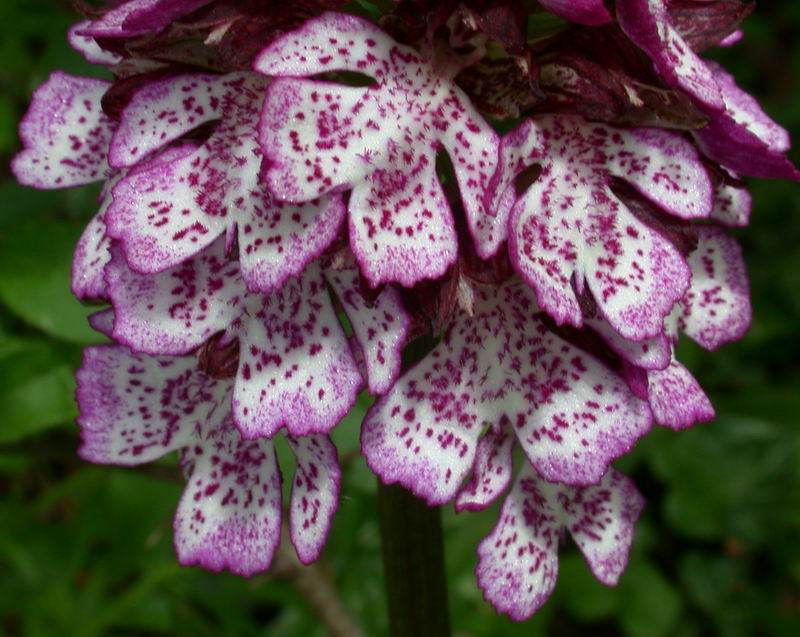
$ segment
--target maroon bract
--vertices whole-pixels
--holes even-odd
[[[566,19],[572,22],[594,26],[605,24],[611,22],[612,18],[605,6],[603,0],[539,0],[539,4],[549,11]]]

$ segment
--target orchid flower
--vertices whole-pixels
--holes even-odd
[[[423,59],[414,49],[395,42],[367,20],[328,12],[272,43],[256,60],[257,71],[281,78],[273,81],[267,93],[260,125],[260,144],[270,163],[265,176],[270,190],[281,199],[297,202],[309,201],[329,193],[350,189],[349,218],[350,245],[362,271],[372,285],[392,281],[409,287],[423,279],[440,277],[457,258],[457,239],[451,210],[436,173],[436,154],[441,148],[449,152],[469,225],[481,256],[495,252],[501,239],[491,215],[483,208],[483,194],[496,168],[499,137],[474,108],[453,79],[461,66],[450,58],[441,64]],[[364,89],[300,77],[345,70],[370,76],[375,82]]]
[[[558,544],[568,530],[598,580],[613,586],[625,567],[644,498],[612,465],[657,423],[677,430],[714,418],[714,408],[695,376],[675,358],[680,332],[709,350],[742,337],[750,322],[749,290],[741,250],[722,228],[748,225],[752,202],[741,176],[799,178],[787,157],[789,137],[720,65],[699,57],[704,48],[734,44],[750,7],[734,2],[669,3],[665,0],[540,0],[532,14],[528,3],[396,1],[379,23],[339,11],[341,0],[235,3],[212,0],[127,0],[73,26],[68,40],[90,63],[110,67],[113,82],[54,73],[35,93],[19,131],[24,147],[11,164],[19,182],[41,189],[103,182],[98,210],[76,246],[72,290],[83,301],[111,303],[90,322],[114,343],[88,349],[77,377],[81,456],[92,462],[136,466],[178,450],[188,482],[174,521],[178,561],[248,576],[269,568],[280,539],[283,502],[274,436],[284,435],[297,460],[289,507],[290,538],[304,564],[320,557],[338,503],[341,475],[330,432],[344,420],[363,388],[377,398],[361,424],[361,453],[384,485],[398,484],[432,507],[453,502],[457,511],[483,511],[508,489],[497,525],[478,547],[477,580],[488,602],[518,621],[532,616],[552,593],[558,573]],[[524,29],[533,15],[560,26],[530,46]]]
[[[242,437],[233,423],[230,405],[231,381],[212,379],[198,370],[194,357],[151,357],[133,353],[121,346],[100,346],[87,349],[77,377],[82,443],[79,454],[91,462],[129,466],[149,462],[177,449],[188,482],[175,516],[175,546],[179,561],[185,565],[199,565],[214,571],[226,569],[241,575],[250,575],[267,569],[280,541],[282,509],[281,478],[273,443],[267,439],[249,440]],[[286,438],[297,460],[289,509],[290,537],[302,562],[309,563],[318,558],[337,507],[340,479],[336,450],[329,438],[321,433]]]

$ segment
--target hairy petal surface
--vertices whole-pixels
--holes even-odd
[[[19,130],[24,148],[12,159],[11,168],[18,181],[24,185],[45,189],[68,187],[86,184],[101,180],[108,176],[109,169],[106,157],[112,132],[112,121],[102,112],[101,99],[111,83],[95,79],[76,77],[55,71],[34,93],[29,109],[22,121]]]
[[[517,621],[528,619],[539,609],[554,590],[558,570],[557,550],[562,530],[568,529],[596,577],[605,584],[614,585],[624,570],[633,537],[633,528],[644,504],[643,499],[629,479],[612,469],[594,486],[576,489],[542,481],[531,466],[525,466],[519,474],[512,490],[504,502],[497,526],[478,547],[479,560],[476,572],[479,585],[488,601],[500,612],[504,612]]]
[[[126,165],[204,122],[220,119],[209,139],[189,155],[131,175],[114,187],[114,203],[107,213],[108,234],[120,240],[131,268],[148,275],[173,267],[201,251],[220,236],[237,230],[242,273],[247,284],[252,290],[269,291],[282,285],[290,276],[296,276],[335,239],[346,212],[339,194],[299,205],[279,203],[263,186],[260,179],[261,153],[255,138],[259,107],[267,80],[253,73],[234,73],[222,76],[192,75],[155,82],[143,88],[124,111],[120,127],[113,140],[112,157],[117,164]]]
[[[397,43],[366,20],[344,14],[326,13],[272,43],[259,57],[254,67],[263,73],[285,78],[273,81],[267,93],[260,128],[261,146],[270,161],[266,176],[271,191],[282,200],[303,201],[348,188],[354,189],[350,203],[350,243],[370,284],[396,281],[408,286],[420,280],[439,277],[456,258],[456,239],[451,212],[435,173],[436,152],[445,148],[452,160],[470,228],[481,256],[491,255],[503,240],[491,232],[496,219],[485,213],[482,198],[497,164],[498,138],[453,80],[456,68],[439,69],[423,59],[414,49]],[[376,82],[362,89],[296,77],[331,71],[352,71],[371,76]]]
[[[98,346],[85,349],[83,363],[77,374],[77,399],[80,414],[78,420],[82,434],[81,457],[92,462],[125,465],[133,465],[148,462],[191,443],[196,431],[218,421],[218,406],[227,396],[229,384],[217,382],[196,372],[196,361],[192,358],[150,357],[138,355],[120,346]]]
[[[297,464],[293,480],[290,507],[290,537],[302,564],[308,564],[318,559],[325,544],[332,520],[338,506],[341,478],[336,448],[328,436],[315,434],[302,437],[286,437],[296,457]]]
[[[281,524],[281,477],[273,444],[270,440],[244,440],[228,418],[223,426],[205,433],[200,442],[186,449],[181,459],[187,478],[187,485],[177,509],[174,524],[174,543],[179,562],[184,566],[197,565],[212,571],[230,570],[234,574],[248,576],[267,569],[280,542]]]
[[[611,460],[626,452],[639,437],[649,429],[650,417],[646,404],[633,396],[622,380],[586,354],[552,334],[536,315],[537,305],[529,287],[515,282],[498,287],[476,289],[473,315],[459,313],[440,344],[429,355],[407,373],[371,409],[362,428],[362,450],[371,468],[387,483],[398,482],[433,505],[450,501],[473,466],[478,439],[484,428],[508,420],[532,464],[545,478],[572,484],[589,484],[600,479]]]
[[[662,331],[663,319],[688,288],[689,270],[678,250],[657,232],[641,222],[611,190],[611,177],[622,178],[667,212],[682,218],[708,217],[712,208],[713,190],[707,174],[690,143],[668,132],[651,129],[617,129],[599,124],[590,123],[577,116],[558,115],[528,120],[503,139],[501,155],[502,165],[494,179],[493,195],[499,218],[509,218],[509,250],[513,264],[527,282],[535,288],[540,305],[558,322],[582,326],[582,316],[577,294],[588,284],[602,314],[621,335],[633,341],[653,337]],[[515,178],[534,164],[542,168],[536,182],[517,198]]]

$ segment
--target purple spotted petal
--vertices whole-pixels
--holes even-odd
[[[629,38],[651,58],[655,68],[663,80],[669,87],[682,89],[700,105],[712,111],[725,111],[725,102],[714,75],[701,58],[691,49],[671,22],[665,0],[618,0],[616,4],[617,20],[619,25]]]
[[[723,344],[740,339],[749,327],[752,315],[749,294],[749,284],[741,250],[735,239],[727,236],[721,229],[701,226],[698,230],[698,247],[689,255],[689,262],[692,272],[692,281],[690,289],[681,304],[681,311],[678,317],[678,327],[704,348],[712,350]]]
[[[730,227],[743,227],[748,225],[752,207],[752,197],[745,187],[737,184],[723,182],[717,187],[714,206],[710,218]]]
[[[436,151],[444,147],[452,160],[470,228],[482,257],[495,252],[503,237],[492,233],[496,218],[484,214],[483,196],[497,163],[498,138],[453,80],[454,69],[437,69],[410,48],[395,42],[369,22],[353,16],[328,12],[272,43],[258,58],[255,68],[263,73],[286,78],[274,81],[267,92],[260,128],[260,143],[270,162],[266,177],[274,195],[292,201],[306,201],[330,192],[351,188],[350,213],[350,243],[365,275],[372,284],[395,281],[408,286],[422,279],[440,277],[456,258],[456,237],[450,209],[435,173]],[[374,77],[376,83],[364,89],[294,78],[333,70],[351,70]]]
[[[504,501],[496,527],[478,546],[479,559],[476,571],[478,584],[487,600],[501,613],[506,613],[515,621],[523,621],[529,618],[543,605],[554,589],[558,572],[558,545],[563,524],[557,502],[551,493],[558,488],[541,481],[531,467],[526,466],[519,475],[513,488]]]
[[[68,40],[71,47],[78,52],[89,62],[93,64],[106,65],[113,65],[119,63],[122,59],[120,56],[105,50],[100,47],[92,36],[84,35],[85,31],[92,23],[88,20],[84,20],[72,26],[68,32]]]
[[[82,185],[107,178],[109,170],[106,157],[113,124],[102,111],[100,101],[110,84],[100,80],[75,77],[57,71],[34,92],[29,110],[20,124],[20,134],[24,147],[11,162],[11,169],[21,184],[46,189]]]
[[[296,276],[336,238],[346,212],[339,194],[300,205],[278,203],[260,182],[261,152],[254,136],[265,80],[251,73],[236,73],[223,76],[190,75],[154,83],[141,90],[123,113],[123,120],[112,144],[112,157],[121,165],[127,165],[201,123],[220,118],[210,138],[192,154],[130,175],[114,188],[114,203],[107,214],[108,233],[121,241],[130,266],[141,273],[156,273],[179,264],[211,244],[218,236],[238,230],[239,252],[244,279],[250,289],[268,291],[281,285],[289,276]]]
[[[529,120],[502,140],[502,165],[493,182],[498,217],[509,217],[509,251],[516,268],[536,290],[539,303],[557,322],[582,326],[582,316],[573,282],[578,293],[588,284],[602,314],[623,337],[636,341],[656,336],[663,330],[663,319],[688,288],[689,270],[678,250],[658,233],[640,221],[610,189],[611,177],[618,177],[632,184],[639,192],[671,214],[684,218],[706,217],[711,213],[713,190],[707,174],[691,144],[676,135],[653,129],[617,129],[587,122],[578,116],[558,115]],[[541,174],[531,187],[516,200],[514,178],[534,163],[541,166]]]
[[[678,430],[690,427],[697,423],[708,422],[715,417],[713,406],[697,381],[685,367],[674,359],[666,369],[648,372],[648,400],[657,423],[672,429]]]
[[[597,332],[613,351],[629,363],[642,369],[651,370],[663,369],[669,365],[672,355],[672,343],[669,337],[664,333],[658,334],[657,336],[639,341],[628,340],[619,335],[603,318],[584,318],[584,324]]]
[[[633,536],[633,527],[644,503],[630,480],[613,470],[608,472],[599,484],[582,489],[575,489],[542,481],[530,466],[526,466],[520,473],[512,490],[504,502],[497,526],[479,545],[478,582],[487,600],[499,611],[518,621],[528,619],[538,610],[550,595],[555,585],[558,569],[557,551],[562,529],[566,527],[583,553],[596,577],[605,584],[614,585],[625,567]]]
[[[100,210],[86,227],[77,244],[73,258],[71,276],[72,280],[71,287],[73,293],[79,300],[93,300],[106,298],[106,285],[104,277],[104,269],[110,259],[111,240],[107,237],[105,224],[103,220],[105,211],[110,203],[110,194],[103,198]]]
[[[112,258],[105,271],[107,291],[115,310],[114,339],[138,351],[153,354],[185,354],[196,348],[215,334],[229,329],[243,314],[248,300],[237,262],[229,260],[225,253],[224,238],[220,238],[200,255],[180,265],[155,275],[141,275],[131,270],[118,246],[112,249]]]
[[[308,564],[318,559],[325,544],[333,516],[337,510],[341,479],[341,473],[338,462],[336,447],[326,435],[311,435],[302,437],[286,437],[297,458],[297,465],[293,481],[290,508],[290,536],[302,564]]]
[[[194,446],[187,448],[182,458],[188,482],[174,519],[174,543],[179,562],[185,566],[198,565],[213,571],[229,570],[235,574],[249,576],[267,569],[280,542],[281,526],[281,476],[272,442],[267,440],[244,440],[228,419],[224,425],[207,433]]]
[[[594,26],[605,24],[611,22],[611,16],[605,7],[602,0],[540,0],[540,4],[547,10],[563,18],[573,22]]]
[[[284,425],[290,435],[306,435],[310,433],[327,433],[345,416],[353,404],[362,385],[362,380],[345,334],[338,320],[319,268],[312,264],[299,280],[292,280],[248,310],[246,324],[239,330],[240,348],[240,361],[233,398],[234,419],[245,437],[271,436]]]
[[[489,429],[478,444],[472,479],[458,494],[455,505],[458,512],[465,510],[479,511],[484,509],[497,499],[508,486],[512,478],[513,462],[512,451],[516,439],[508,421],[503,421],[497,426]]]
[[[611,460],[626,452],[651,425],[647,405],[630,394],[624,382],[596,361],[551,333],[539,318],[532,292],[523,284],[513,283],[497,288],[477,289],[473,316],[459,313],[440,344],[422,361],[397,382],[391,391],[373,406],[362,427],[362,450],[372,470],[386,483],[399,482],[433,505],[450,501],[473,466],[478,439],[485,425],[496,425],[507,418],[530,460],[545,478],[572,484],[589,484],[600,479]]]
[[[226,112],[222,101],[232,99],[232,86],[242,81],[244,74],[234,74],[227,76],[193,74],[165,79],[147,84],[135,93],[120,115],[120,123],[113,135],[109,152],[109,163],[116,168],[130,167],[154,151],[177,139],[198,126],[221,118]]]
[[[634,526],[645,504],[644,500],[630,479],[611,468],[599,484],[583,489],[571,490],[569,502],[565,508],[567,528],[586,559],[595,577],[604,584],[614,586],[625,569],[634,535]]]
[[[374,302],[368,304],[360,290],[359,271],[353,267],[341,270],[328,269],[325,273],[326,280],[330,283],[343,306],[353,330],[359,348],[363,354],[369,388],[372,394],[382,394],[389,390],[399,375],[401,364],[401,353],[409,333],[412,317],[404,310],[399,291],[391,287],[386,287]]]
[[[85,349],[83,365],[77,373],[77,399],[80,414],[78,420],[82,435],[81,457],[92,462],[125,465],[145,463],[190,444],[197,428],[206,427],[218,419],[218,405],[227,400],[229,384],[212,380],[196,372],[196,361],[192,358],[147,357],[135,354],[120,346],[99,346]]]

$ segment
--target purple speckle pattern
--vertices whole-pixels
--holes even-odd
[[[604,584],[614,585],[625,568],[633,538],[634,525],[644,505],[644,500],[629,479],[612,469],[604,475],[597,485],[576,489],[543,481],[532,467],[526,465],[520,472],[510,493],[505,499],[497,526],[481,543],[478,549],[479,559],[476,574],[485,597],[500,612],[507,613],[513,620],[524,621],[534,614],[552,593],[558,573],[558,545],[564,528],[569,531],[595,576]]]
[[[270,291],[297,275],[335,239],[346,216],[341,195],[332,195],[301,204],[281,204],[264,188],[260,175],[262,156],[256,140],[256,127],[266,79],[251,73],[235,73],[222,76],[191,75],[146,86],[123,113],[123,120],[112,142],[111,157],[124,166],[202,123],[219,118],[213,133],[193,154],[131,174],[113,189],[114,202],[107,214],[108,233],[121,242],[130,266],[142,273],[157,273],[176,265],[195,255],[224,233],[237,232],[242,275],[251,290]]]
[[[724,111],[725,103],[721,91],[713,74],[706,64],[691,48],[672,24],[668,13],[666,0],[618,0],[616,4],[617,22],[627,36],[652,59],[655,69],[667,85],[684,91],[701,106],[711,111]]]
[[[434,505],[451,500],[474,464],[477,442],[484,428],[508,420],[529,460],[545,478],[577,486],[598,481],[611,461],[629,450],[636,440],[650,429],[650,413],[646,403],[632,395],[623,381],[588,355],[554,335],[535,314],[538,310],[532,291],[521,283],[511,282],[502,286],[476,288],[473,315],[459,312],[442,341],[426,358],[406,373],[370,410],[362,428],[362,450],[370,467],[387,483],[399,483]]]
[[[79,240],[73,256],[71,275],[72,282],[71,287],[73,293],[79,300],[94,300],[106,298],[106,285],[104,277],[104,270],[110,259],[111,240],[107,237],[104,215],[111,202],[110,193],[106,192],[102,198],[99,211],[92,220],[88,223]]]
[[[451,211],[435,172],[437,150],[445,149],[452,159],[468,222],[480,254],[487,257],[500,246],[497,237],[487,238],[497,219],[486,213],[483,204],[484,193],[497,164],[498,138],[453,80],[456,69],[438,67],[424,60],[414,49],[397,43],[372,24],[354,16],[326,13],[272,43],[258,58],[254,67],[265,74],[280,77],[267,90],[259,138],[270,163],[265,176],[274,195],[292,201],[305,201],[350,187],[350,245],[369,283],[396,282],[409,286],[421,279],[440,277],[456,258],[457,241]],[[337,70],[357,72],[372,77],[375,83],[366,88],[355,88],[296,77]]]
[[[227,569],[236,574],[249,576],[267,569],[280,542],[282,509],[281,478],[273,443],[268,440],[244,440],[233,425],[228,411],[228,420],[220,427],[204,434],[199,442],[184,449],[181,460],[188,481],[174,518],[174,543],[179,562],[185,566],[198,565],[213,572]]]
[[[112,121],[102,112],[100,100],[111,84],[100,80],[72,76],[56,71],[34,92],[29,110],[20,124],[20,134],[24,148],[12,159],[11,168],[20,184],[43,189],[61,188],[86,184],[104,179],[109,176],[109,167],[106,158],[109,143],[112,133]]]
[[[660,370],[668,366],[672,357],[672,341],[666,334],[662,333],[650,338],[639,341],[634,341],[623,338],[611,327],[607,321],[599,317],[584,318],[584,324],[596,332],[612,350],[630,364],[645,370]]]
[[[107,291],[115,310],[114,339],[141,353],[178,355],[187,353],[200,345],[216,333],[228,330],[246,311],[248,298],[252,299],[251,303],[258,303],[261,295],[248,295],[243,284],[238,263],[228,259],[225,253],[224,238],[220,238],[201,254],[157,275],[141,275],[129,267],[119,246],[112,248],[112,257],[105,271]]]
[[[723,182],[717,187],[714,205],[710,218],[726,226],[733,227],[743,227],[748,225],[752,208],[752,197],[745,187],[737,184]]]
[[[689,255],[689,262],[692,272],[692,281],[690,289],[677,310],[677,327],[704,348],[714,350],[722,344],[739,340],[749,328],[752,316],[749,294],[749,284],[741,249],[735,239],[728,237],[722,229],[708,226],[698,228],[698,247]]]
[[[640,221],[610,189],[612,176],[624,179],[664,210],[682,218],[708,217],[712,209],[713,191],[708,175],[690,143],[675,134],[653,129],[618,129],[585,121],[579,116],[543,116],[526,122],[503,138],[501,154],[502,164],[493,181],[493,197],[500,217],[509,219],[509,252],[515,267],[536,292],[540,305],[558,322],[582,326],[582,315],[577,295],[587,284],[604,316],[621,335],[634,341],[659,335],[664,318],[689,287],[689,269],[679,251],[661,235]],[[533,164],[542,167],[538,179],[517,198],[515,178]]]
[[[245,437],[271,436],[283,425],[292,436],[328,432],[347,414],[362,386],[363,382],[346,336],[339,322],[323,277],[319,268],[312,264],[300,279],[290,281],[247,312],[247,329],[240,331],[240,359],[233,399],[234,415],[237,424]]]
[[[190,443],[197,430],[218,426],[220,410],[216,408],[227,399],[228,386],[196,373],[196,363],[193,358],[148,357],[132,353],[120,346],[98,346],[85,349],[83,363],[77,375],[77,398],[80,414],[78,421],[82,432],[81,457],[93,462],[126,465],[135,465],[151,461]]]
[[[392,287],[385,287],[376,300],[370,304],[361,293],[359,271],[353,267],[340,269],[329,268],[325,272],[325,277],[335,292],[344,309],[353,330],[356,343],[363,356],[365,370],[370,392],[377,395],[385,393],[392,387],[400,373],[402,349],[406,342],[411,322],[411,318],[404,308],[398,290]]]
[[[233,400],[235,421],[245,437],[272,436],[284,424],[292,435],[328,432],[350,409],[362,384],[362,379],[346,336],[338,319],[319,264],[312,264],[299,279],[291,279],[271,294],[247,293],[237,262],[228,260],[225,254],[224,236],[197,257],[157,275],[142,276],[129,268],[119,250],[113,250],[114,255],[106,270],[107,289],[116,311],[114,334],[116,339],[138,351],[154,354],[184,354],[193,350],[217,333],[224,333],[227,342],[239,338],[240,355]],[[376,336],[376,346],[386,351],[395,346],[391,334]],[[375,309],[377,317],[387,309],[379,303]]]
[[[297,462],[295,473],[293,479],[289,511],[291,539],[301,563],[308,564],[318,559],[325,544],[332,520],[337,509],[341,480],[341,473],[338,462],[336,447],[327,436],[316,434],[302,437],[287,437],[288,442],[294,452]]]
[[[511,482],[513,470],[513,449],[516,438],[508,420],[504,419],[488,430],[478,443],[472,478],[468,484],[458,493],[455,505],[457,512],[465,510],[476,511],[483,510],[498,498]]]
[[[602,0],[540,0],[539,3],[547,10],[563,18],[572,22],[593,26],[597,26],[611,22],[612,19]]]
[[[651,407],[655,421],[659,424],[675,430],[683,429],[698,423],[708,422],[714,419],[715,412],[711,403],[697,381],[683,365],[673,359],[667,369],[648,371],[648,401]]]
[[[78,398],[82,436],[81,456],[95,463],[131,465],[146,463],[178,449],[187,482],[174,521],[176,553],[182,565],[198,565],[213,571],[227,569],[236,574],[248,576],[267,569],[281,538],[281,477],[272,440],[244,440],[234,424],[231,412],[231,380],[213,380],[197,370],[195,357],[152,357],[134,353],[118,345],[87,348],[78,377]],[[319,556],[337,506],[341,476],[335,448],[327,436],[288,438],[297,459],[290,509],[291,538],[302,561],[309,563]]]

